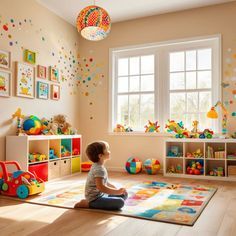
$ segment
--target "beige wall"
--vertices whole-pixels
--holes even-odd
[[[223,90],[223,97],[224,101],[232,100],[234,103],[229,106],[230,114],[236,110],[235,100],[232,93],[233,85],[235,89],[235,81],[232,81],[233,76],[236,76],[236,55],[236,33],[235,29],[236,15],[236,2],[232,3],[196,9],[150,17],[124,22],[113,24],[111,32],[108,38],[100,42],[92,42],[81,40],[80,49],[81,62],[92,57],[96,63],[101,65],[101,71],[94,74],[99,76],[96,81],[97,85],[95,86],[91,83],[86,83],[81,85],[81,91],[79,101],[79,106],[81,110],[80,119],[81,132],[83,136],[83,148],[90,142],[97,139],[103,139],[108,141],[111,145],[112,159],[107,165],[111,168],[123,168],[126,160],[132,155],[139,157],[143,160],[147,158],[157,158],[162,162],[163,154],[163,138],[159,137],[131,136],[116,136],[108,134],[108,103],[109,93],[108,89],[109,83],[109,48],[121,47],[123,46],[150,43],[192,37],[220,34],[222,35],[222,77],[225,82],[229,82],[230,86]],[[230,116],[229,125],[230,132],[236,131],[235,126],[235,117]],[[87,69],[82,62],[81,65],[83,72]],[[225,63],[230,60],[230,65]],[[105,77],[100,76],[101,74]]]
[[[12,122],[11,117],[18,107],[22,108],[23,114],[28,115],[34,114],[40,118],[44,117],[51,118],[53,115],[61,113],[67,115],[70,122],[74,127],[78,128],[79,121],[78,102],[78,88],[75,84],[76,79],[70,74],[77,75],[78,34],[76,28],[67,23],[63,20],[37,3],[36,1],[30,0],[0,0],[0,49],[11,51],[12,59],[12,68],[13,96],[6,98],[0,97],[0,161],[5,159],[5,135],[15,134],[16,128],[16,121]],[[36,64],[47,66],[57,65],[66,79],[61,83],[61,99],[58,101],[50,100],[20,98],[15,96],[15,61],[23,61],[23,49],[27,49],[37,52]],[[8,23],[8,31],[3,30],[3,26]],[[12,18],[15,23],[10,23]],[[14,42],[11,47],[9,42]],[[11,157],[16,160],[18,157]]]

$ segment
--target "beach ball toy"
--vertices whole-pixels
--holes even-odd
[[[132,174],[136,174],[140,172],[141,172],[142,168],[142,163],[138,158],[134,157],[131,157],[127,160],[126,165],[126,169],[128,173]]]
[[[144,169],[147,173],[148,174],[157,174],[157,173],[160,169],[160,162],[158,160],[154,159],[147,159],[144,163]]]
[[[37,135],[41,133],[42,127],[41,121],[38,117],[31,115],[30,117],[26,119],[23,123],[23,130],[29,135]]]

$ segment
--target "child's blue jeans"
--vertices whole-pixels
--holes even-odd
[[[127,194],[119,195],[112,195],[104,194],[103,196],[89,203],[89,207],[95,209],[113,210],[119,210],[123,207],[128,196]]]

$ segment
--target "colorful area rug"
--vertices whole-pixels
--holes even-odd
[[[121,211],[101,211],[103,212],[107,212],[111,214],[115,214],[147,219],[157,221],[179,224],[192,226],[200,215],[216,191],[216,188],[207,186],[187,185],[180,184],[174,185],[163,182],[145,181],[147,182],[133,182],[125,185],[129,196],[124,206]],[[40,195],[27,199],[28,202],[39,204],[67,208],[73,208],[76,202],[80,201],[84,196],[84,182],[71,186],[69,188],[51,193],[46,191]],[[93,209],[87,209],[91,211]]]

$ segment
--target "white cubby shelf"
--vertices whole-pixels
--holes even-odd
[[[202,179],[217,180],[221,180],[236,181],[236,139],[185,139],[169,138],[165,140],[164,151],[164,172],[163,170],[164,176],[173,177],[195,178]]]
[[[79,135],[53,135],[15,136],[6,136],[6,161],[14,160],[18,162],[23,170],[26,170],[34,173],[40,178],[46,181],[61,177],[75,173],[79,173],[81,170],[81,160],[82,136],[78,134]]]

